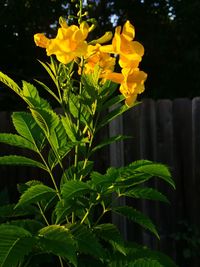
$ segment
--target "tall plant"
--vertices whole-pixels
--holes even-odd
[[[165,255],[151,250],[137,244],[124,241],[116,225],[104,220],[105,215],[112,213],[124,216],[148,230],[159,238],[156,227],[148,217],[131,206],[120,206],[117,200],[123,197],[169,202],[163,194],[152,188],[146,186],[145,182],[155,177],[163,180],[174,188],[174,184],[167,166],[146,160],[140,160],[132,163],[127,166],[117,168],[111,167],[104,173],[94,170],[93,155],[102,148],[116,141],[123,140],[125,136],[116,136],[97,142],[95,138],[99,131],[113,120],[135,105],[136,98],[144,89],[144,82],[147,75],[138,68],[144,52],[143,45],[133,40],[135,33],[133,25],[128,21],[121,27],[116,27],[114,37],[110,31],[96,40],[86,41],[90,32],[94,27],[84,10],[81,0],[78,5],[79,10],[76,17],[78,24],[69,26],[65,20],[61,18],[57,36],[53,39],[49,39],[43,34],[34,35],[36,45],[45,48],[50,59],[48,63],[40,62],[48,73],[54,84],[52,89],[41,81],[36,81],[39,87],[44,89],[60,107],[59,113],[53,109],[50,102],[40,97],[38,90],[33,84],[23,81],[21,87],[6,75],[0,72],[0,80],[14,91],[28,106],[28,112],[13,112],[12,121],[17,134],[5,133],[0,133],[0,142],[31,151],[32,157],[17,155],[8,155],[0,157],[0,165],[16,165],[37,167],[48,173],[49,179],[47,185],[39,180],[31,180],[22,185],[18,186],[20,197],[17,203],[0,207],[0,215],[2,222],[0,226],[0,267],[51,266],[111,266],[137,266],[172,267],[176,265]],[[121,73],[113,72],[117,62],[121,69]],[[111,44],[104,45],[112,39]],[[120,95],[117,84],[120,84]]]

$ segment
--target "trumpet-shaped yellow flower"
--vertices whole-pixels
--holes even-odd
[[[141,60],[144,53],[144,49],[142,45],[138,42],[133,40],[135,36],[135,31],[134,26],[129,22],[131,21],[126,21],[122,29],[121,26],[116,27],[115,32],[115,34],[111,45],[102,46],[101,51],[104,52],[110,53],[119,54],[120,58],[119,59],[119,65],[123,68],[137,68]]]
[[[87,51],[87,43],[85,40],[87,37],[89,31],[89,27],[87,23],[86,22],[82,22],[79,27],[75,25],[68,26],[66,23],[61,24],[61,28],[59,28],[57,34],[56,38],[52,39],[48,39],[44,34],[35,34],[34,37],[35,44],[41,47],[46,48],[47,55],[49,56],[53,54],[57,57],[58,61],[62,62],[62,63],[66,64],[70,62],[77,57],[80,57],[85,55]]]
[[[114,73],[106,74],[105,77],[107,79],[112,80],[112,81],[120,84],[120,88],[119,89],[125,98],[125,102],[128,106],[132,106],[134,103],[136,99],[138,94],[141,94],[144,90],[144,83],[147,77],[147,75],[145,72],[141,71],[137,68],[131,69],[127,68],[123,68],[125,69],[122,69],[122,73]]]
[[[115,64],[115,58],[110,56],[110,54],[102,52],[100,50],[101,45],[99,44],[94,45],[88,45],[87,53],[85,57],[86,62],[84,66],[84,74],[91,73],[94,71],[94,67],[97,65],[99,66],[101,70],[101,74],[104,75],[105,73],[109,73],[113,72]]]

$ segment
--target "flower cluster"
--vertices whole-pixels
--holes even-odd
[[[36,45],[45,48],[48,56],[54,54],[61,63],[66,64],[78,58],[83,58],[82,70],[86,75],[93,72],[96,65],[100,66],[101,72],[100,78],[104,80],[110,80],[121,85],[119,89],[125,98],[125,102],[129,106],[133,105],[138,95],[144,91],[144,83],[147,77],[146,73],[139,70],[139,63],[141,62],[144,51],[143,47],[139,42],[135,41],[134,42],[135,32],[134,26],[127,20],[123,27],[120,26],[116,27],[114,37],[112,38],[112,33],[108,32],[99,39],[88,42],[86,41],[90,28],[86,22],[82,22],[79,27],[75,25],[68,26],[66,23],[62,23],[58,31],[56,38],[52,39],[48,39],[44,34],[35,34],[34,38]],[[119,59],[118,62],[121,69],[121,73],[114,72],[117,55]],[[105,45],[105,43],[111,40],[112,39],[112,43],[109,45]]]

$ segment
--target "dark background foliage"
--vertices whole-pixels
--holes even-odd
[[[136,40],[140,41],[145,47],[145,55],[141,64],[141,68],[148,73],[148,79],[146,83],[146,90],[142,97],[164,98],[191,97],[200,95],[200,76],[198,72],[200,63],[200,35],[198,34],[200,23],[199,17],[200,13],[200,0],[133,0],[125,1],[117,0],[113,1],[99,0],[87,0],[87,7],[90,17],[94,17],[98,22],[98,26],[94,34],[99,36],[107,30],[113,30],[113,26],[111,20],[117,25],[121,25],[128,19],[133,23],[136,29]],[[68,0],[0,0],[0,34],[1,38],[0,47],[0,70],[6,73],[18,81],[23,79],[32,81],[35,77],[45,79],[45,73],[36,59],[47,60],[45,50],[40,48],[36,47],[33,41],[33,35],[38,32],[46,32],[50,37],[55,35],[59,16],[63,16],[67,17],[69,13],[75,11],[75,4]],[[21,106],[14,96],[6,90],[0,90],[0,109],[15,109]]]

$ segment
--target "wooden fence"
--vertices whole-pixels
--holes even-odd
[[[123,142],[119,142],[110,146],[110,157],[105,149],[98,156],[101,166],[121,166],[139,159],[147,159],[167,164],[170,168],[176,184],[176,189],[175,191],[166,184],[156,180],[150,184],[157,188],[167,195],[172,205],[160,203],[153,203],[148,201],[132,202],[135,205],[149,215],[158,227],[161,239],[162,240],[158,241],[148,233],[140,231],[138,227],[122,219],[114,217],[113,220],[119,224],[124,236],[131,240],[137,240],[151,246],[153,248],[160,249],[179,261],[181,267],[195,267],[199,266],[198,261],[186,264],[182,263],[187,261],[181,259],[184,248],[188,248],[188,244],[181,241],[181,244],[172,238],[172,234],[180,231],[179,221],[186,220],[191,225],[200,225],[200,214],[199,210],[200,200],[200,97],[192,99],[161,100],[155,101],[151,99],[143,100],[143,103],[130,110],[122,117],[112,122],[109,127],[108,131],[110,136],[120,133],[134,137]],[[38,175],[38,171],[34,169],[7,167],[0,167],[0,182],[1,188],[8,187],[13,193],[16,198],[14,188],[19,181],[30,178],[36,179]],[[10,122],[10,114],[7,112],[0,112],[0,132],[9,132],[12,130]],[[14,153],[14,149],[1,145],[0,148],[0,155],[10,153]],[[123,199],[122,204],[129,200]]]

